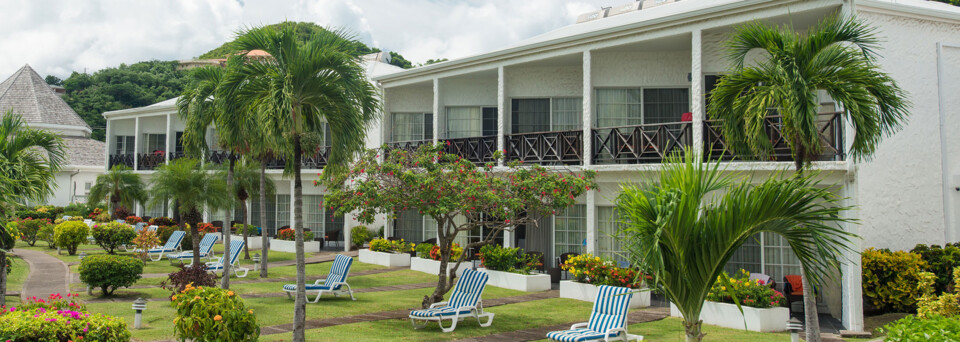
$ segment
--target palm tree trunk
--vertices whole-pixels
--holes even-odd
[[[246,206],[246,199],[240,202],[241,208],[241,216],[242,214],[241,220],[243,228],[243,232],[245,260],[250,260],[249,250],[248,245],[249,247],[248,236],[248,214]]]
[[[301,170],[301,155],[302,151],[300,134],[295,131],[293,139],[294,151],[293,157],[294,173],[294,213],[293,224],[295,231],[296,267],[296,293],[294,323],[293,341],[297,342],[301,342],[305,341],[305,310],[306,306],[305,283],[304,229],[302,223],[302,185],[300,172]]]
[[[259,191],[259,195],[260,199],[259,203],[260,213],[260,220],[259,224],[261,228],[261,255],[262,253],[261,261],[260,278],[268,278],[268,249],[269,240],[266,222],[266,178],[265,174],[266,166],[265,159],[261,163]]]
[[[6,252],[0,251],[0,306],[5,306],[5,300],[7,284],[7,267],[8,260]]]
[[[231,205],[226,209],[224,227],[222,233],[224,241],[224,261],[222,267],[221,289],[229,289],[229,285],[231,253],[231,230],[232,226],[231,222],[233,209]],[[229,165],[227,175],[227,188],[231,192],[227,195],[232,197],[232,196],[235,161],[234,155],[232,152],[228,155]]]
[[[802,285],[803,289],[805,322],[805,332],[806,336],[805,340],[809,342],[820,342],[821,340],[816,300],[815,293],[812,285],[807,281],[806,272],[802,269],[801,274]]]
[[[696,322],[691,322],[685,321],[683,322],[685,330],[686,338],[686,342],[699,342],[706,335],[702,333],[702,321],[698,319]]]

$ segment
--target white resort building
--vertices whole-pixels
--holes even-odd
[[[843,227],[863,238],[850,247],[858,251],[869,247],[908,249],[918,243],[941,244],[960,240],[960,134],[960,100],[950,93],[960,87],[960,8],[922,0],[646,0],[585,14],[575,23],[495,51],[407,70],[371,61],[368,75],[381,87],[384,103],[383,121],[369,131],[368,147],[413,148],[427,142],[449,142],[448,151],[477,162],[488,161],[495,150],[505,151],[508,159],[565,169],[598,171],[599,189],[589,191],[576,206],[543,221],[539,229],[520,229],[502,236],[503,244],[544,253],[549,267],[556,267],[555,258],[564,253],[592,253],[616,258],[614,199],[622,182],[651,180],[667,153],[682,151],[721,159],[726,170],[760,176],[794,168],[787,145],[778,142],[775,158],[768,161],[741,161],[725,151],[725,142],[716,125],[705,117],[706,96],[720,77],[730,69],[722,43],[738,25],[756,20],[804,29],[832,15],[855,15],[878,29],[877,34],[884,39],[878,63],[908,92],[912,104],[910,120],[900,133],[885,139],[871,161],[854,162],[845,154],[852,137],[850,126],[837,115],[842,109],[823,95],[820,122],[826,151],[813,166],[856,210],[846,213],[861,222]],[[183,155],[178,138],[183,129],[173,99],[150,106],[104,113],[108,123],[105,165],[127,164],[149,179],[152,168]],[[838,318],[847,330],[863,330],[860,257],[850,252],[837,282],[823,286],[820,311]],[[764,236],[740,250],[728,268],[767,274],[780,282],[786,274],[799,274],[799,266],[790,249],[776,236]],[[273,164],[269,175],[278,182],[278,194],[264,214],[255,202],[251,207],[254,220],[266,214],[275,229],[291,222],[291,184]],[[419,242],[434,236],[436,223],[414,212],[404,212],[386,223],[385,234]],[[322,189],[304,187],[305,228],[328,232],[356,225],[349,219],[330,220],[320,204]],[[323,152],[307,160],[303,176],[314,176],[323,165]],[[170,208],[138,208],[142,216],[170,215]],[[779,134],[776,118],[770,118],[768,132],[775,137]],[[217,162],[224,154],[214,151],[206,160]],[[208,214],[207,222],[222,218],[223,214]]]

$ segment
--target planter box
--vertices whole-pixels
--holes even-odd
[[[734,329],[743,329],[745,321],[747,330],[761,332],[780,332],[786,330],[787,321],[789,320],[789,309],[785,307],[770,308],[764,309],[741,306],[743,310],[742,315],[735,304],[706,301],[701,312],[700,318],[704,323]],[[682,317],[678,309],[671,302],[671,316],[678,317]]]
[[[374,264],[389,267],[403,267],[410,266],[411,262],[410,254],[406,253],[399,254],[380,252],[375,252],[368,249],[361,249],[359,252],[359,262]]]
[[[257,249],[261,249],[262,245],[260,236],[248,236],[247,242],[247,247],[251,250]],[[239,240],[243,240],[243,235],[238,235],[230,234],[231,241]],[[218,240],[218,244],[223,244],[223,240],[222,238]]]
[[[598,290],[598,286],[591,284],[577,282],[570,280],[560,282],[559,296],[562,298],[569,298],[593,303],[595,302]],[[650,291],[646,291],[633,294],[630,303],[630,308],[638,308],[650,306]]]
[[[540,274],[526,275],[515,273],[491,270],[483,268],[478,268],[478,270],[485,272],[489,274],[489,279],[488,284],[493,286],[521,291],[532,292],[546,291],[551,289],[551,279],[549,275],[545,274]]]
[[[269,249],[272,251],[276,251],[294,253],[296,252],[295,245],[295,241],[291,241],[276,239],[269,239]],[[316,241],[304,241],[304,251],[307,253],[312,253],[319,252],[321,248],[320,242]]]
[[[410,260],[410,264],[411,270],[417,271],[434,275],[439,275],[440,261],[416,257],[412,257]],[[457,270],[457,277],[461,276],[464,271],[470,267],[470,262],[464,261]],[[449,262],[448,265],[447,273],[449,276],[450,269],[456,262]]]

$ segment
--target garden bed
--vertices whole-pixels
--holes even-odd
[[[742,306],[743,313],[740,312],[735,304],[705,301],[701,313],[700,318],[704,323],[724,327],[735,329],[743,329],[746,322],[746,329],[750,331],[765,332],[778,332],[786,330],[787,321],[789,320],[789,309],[785,307],[763,308],[764,309]],[[670,315],[676,317],[683,317],[675,305],[671,304]]]
[[[389,267],[406,267],[411,265],[411,258],[409,253],[393,253],[377,252],[366,249],[361,249],[359,252],[359,261],[365,263],[374,264]]]
[[[493,286],[527,292],[533,292],[546,291],[551,289],[551,279],[549,275],[545,274],[536,274],[528,275],[510,272],[491,270],[484,268],[478,268],[478,270],[485,272],[489,275],[488,284]]]
[[[269,249],[272,251],[276,251],[294,253],[296,252],[295,245],[295,241],[284,240],[276,239],[270,239],[268,243],[269,243]],[[304,253],[311,253],[320,252],[322,246],[319,241],[304,241]]]
[[[440,261],[429,259],[416,257],[412,257],[410,260],[410,266],[412,270],[435,275],[439,275]],[[468,268],[470,263],[465,261],[460,266],[457,270],[456,276],[459,276]],[[447,270],[448,276],[451,268],[457,263],[452,261],[448,263]]]
[[[595,302],[598,290],[598,286],[591,284],[577,282],[570,280],[560,281],[559,293],[559,297],[579,300],[589,302]],[[629,308],[638,308],[650,306],[650,292],[648,291],[647,291],[632,294]]]
[[[253,249],[260,249],[262,246],[261,236],[248,236],[247,241],[247,248],[252,250]],[[239,240],[243,240],[243,235],[237,235],[231,234],[231,241]],[[222,244],[225,241],[221,240],[217,241]]]

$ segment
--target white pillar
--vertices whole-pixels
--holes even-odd
[[[393,223],[394,219],[388,216],[385,220],[384,227],[384,236],[382,236],[386,239],[392,236],[391,232],[392,232]]]
[[[437,143],[439,134],[440,126],[439,124],[440,122],[439,116],[441,111],[440,104],[440,96],[439,79],[434,77],[433,82],[433,134],[432,141],[434,144]]]
[[[583,165],[586,166],[592,165],[592,124],[593,120],[592,109],[592,70],[591,51],[587,50],[583,52],[582,74],[583,78],[582,100],[583,110],[582,120],[583,136],[582,141]]]
[[[508,108],[506,95],[505,82],[505,70],[503,66],[499,66],[497,70],[498,75],[497,96],[498,115],[497,122],[497,150],[505,154],[506,146],[505,136],[506,128],[506,112]],[[498,164],[503,165],[503,160],[500,160]]]
[[[169,158],[171,151],[171,146],[170,142],[171,138],[175,139],[175,134],[172,134],[171,129],[171,114],[166,114],[165,147],[165,163],[169,163]]]
[[[105,153],[104,157],[105,165],[104,163],[105,169],[109,171],[110,166],[109,164],[110,152],[115,150],[115,137],[112,136],[111,128],[111,124],[112,120],[106,120],[105,137]]]
[[[698,155],[703,155],[703,121],[705,120],[703,79],[702,70],[702,31],[696,28],[691,35],[691,90],[690,92],[691,96],[692,128],[691,132],[693,135],[692,140],[693,146],[692,151]]]
[[[290,227],[294,229],[296,229],[294,218],[294,209],[295,205],[294,200],[294,193],[295,183],[293,179],[291,179],[289,183],[290,185],[290,208],[289,212],[290,218],[289,216]]]
[[[139,126],[140,118],[136,116],[135,121],[135,125],[134,146],[135,144],[134,153],[134,162],[133,169],[138,171],[139,167],[139,154],[141,142],[140,135],[140,124]]]
[[[841,283],[842,291],[841,308],[842,312],[841,317],[842,323],[848,330],[857,331],[863,331],[864,327],[862,295],[861,257],[859,253],[862,249],[862,242],[860,238],[852,239],[849,247],[854,251],[844,251],[844,262],[841,267]],[[858,201],[857,180],[853,174],[847,174],[844,190],[845,205],[855,205]],[[860,235],[860,225],[855,223],[846,223],[843,227],[847,232]],[[843,215],[851,219],[858,219],[858,210],[846,210]]]
[[[348,225],[348,222],[354,222],[355,216],[352,212],[344,214],[344,224],[342,233],[344,250],[345,252],[350,251],[352,234],[351,230],[353,227]]]
[[[596,201],[596,190],[590,190],[586,192],[586,253],[597,255],[597,224]]]

